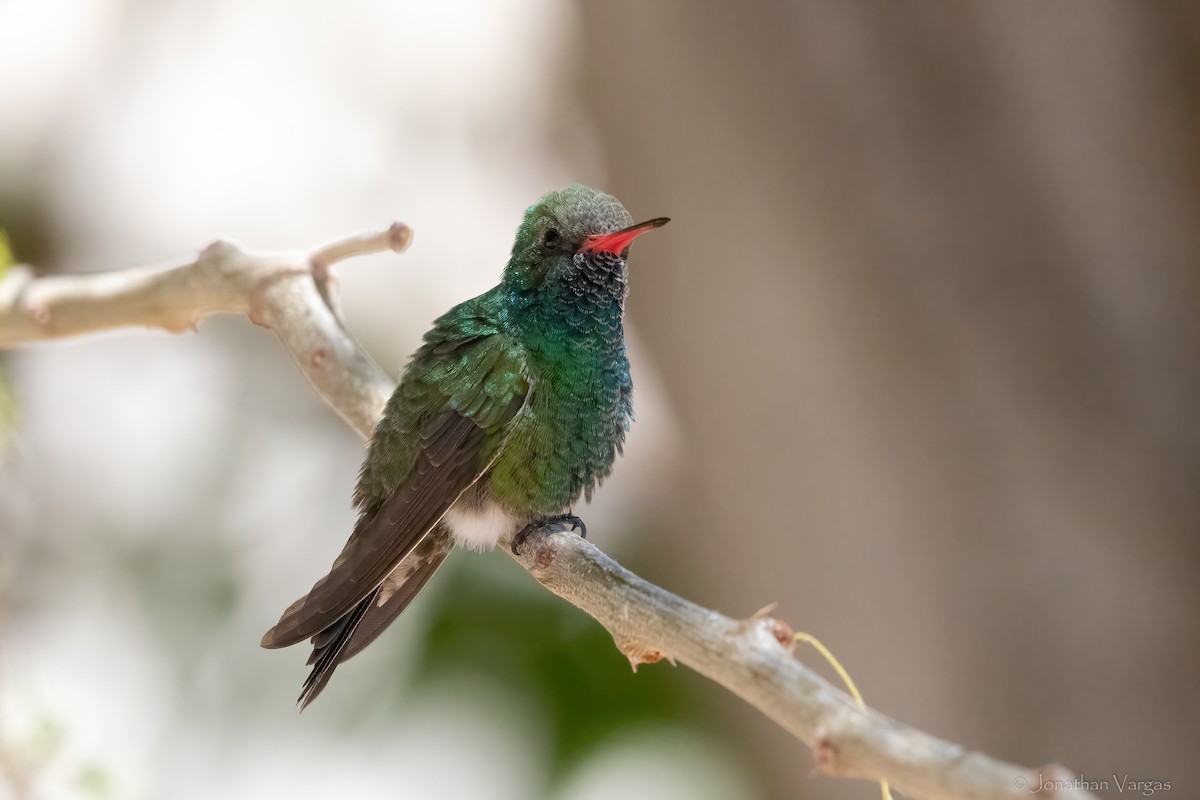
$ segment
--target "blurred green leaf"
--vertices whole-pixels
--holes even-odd
[[[162,532],[144,536],[130,537],[127,531],[115,531],[109,536],[96,537],[97,556],[107,552],[118,572],[114,579],[127,590],[153,632],[161,638],[172,658],[178,658],[183,674],[190,674],[210,645],[211,639],[227,622],[236,609],[241,588],[234,571],[237,559],[227,540],[181,526],[167,535]]]
[[[5,450],[11,434],[15,430],[18,419],[18,413],[16,398],[9,375],[3,364],[0,362],[0,454]]]
[[[111,776],[105,768],[98,764],[93,763],[82,766],[77,777],[79,787],[83,795],[101,800],[113,796]]]
[[[10,242],[4,229],[0,228],[0,279],[3,279],[8,267],[12,265],[15,261]]]
[[[517,696],[539,702],[552,726],[549,739],[555,750],[550,755],[553,777],[561,776],[606,739],[658,722],[704,728],[704,704],[696,702],[694,681],[684,680],[684,672],[664,663],[641,666],[635,675],[607,632],[596,621],[530,582],[518,587],[496,578],[495,563],[463,564],[450,572],[451,587],[443,593],[426,638],[415,676],[418,686],[451,671],[482,670],[492,679],[510,685]]]
[[[50,760],[60,753],[66,741],[66,730],[61,720],[55,718],[47,712],[39,719],[36,727],[31,733],[26,743],[30,757],[40,762]]]

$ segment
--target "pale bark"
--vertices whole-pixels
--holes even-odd
[[[793,657],[793,630],[765,613],[740,621],[697,606],[637,576],[573,533],[546,533],[531,539],[514,559],[547,589],[584,611],[606,628],[633,666],[665,659],[685,664],[753,705],[812,749],[817,771],[828,776],[888,780],[894,789],[912,797],[945,800],[992,800],[1025,797],[1042,786],[1058,787],[1041,795],[1079,800],[1092,797],[1062,767],[1023,768],[930,736],[869,709],[864,709]],[[38,278],[26,267],[14,267],[0,284],[0,348],[126,326],[158,327],[175,333],[193,329],[202,317],[219,313],[240,314],[273,331],[319,395],[360,435],[368,438],[394,385],[339,324],[329,267],[354,255],[406,248],[412,237],[408,227],[397,223],[384,230],[357,235],[300,254],[252,254],[224,241],[209,245],[193,260],[177,266]]]

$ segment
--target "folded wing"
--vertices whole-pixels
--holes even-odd
[[[450,537],[438,523],[459,496],[480,478],[502,447],[508,429],[525,407],[530,388],[521,352],[500,335],[476,336],[461,342],[438,334],[436,327],[412,362],[423,366],[418,372],[410,364],[377,430],[355,496],[362,512],[352,535],[328,574],[319,580],[308,594],[290,606],[261,642],[265,648],[285,647],[313,638],[313,669],[300,700],[306,704],[323,688],[335,666],[367,646],[407,605],[441,563],[450,548]]]

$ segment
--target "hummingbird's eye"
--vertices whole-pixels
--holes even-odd
[[[548,249],[553,249],[558,247],[561,241],[561,236],[558,230],[551,228],[543,234],[543,245]]]

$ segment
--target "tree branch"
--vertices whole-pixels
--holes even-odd
[[[932,800],[995,800],[1026,797],[1040,788],[1043,797],[1094,799],[1066,769],[1052,766],[1030,771],[922,733],[872,710],[858,708],[852,700],[794,658],[792,629],[764,613],[738,621],[689,602],[629,572],[588,542],[570,533],[545,533],[531,538],[515,560],[546,588],[589,614],[608,630],[634,667],[664,659],[681,662],[737,694],[813,749],[817,770],[824,775],[889,781],[893,788],[910,796]],[[368,438],[394,385],[340,325],[330,267],[345,258],[388,250],[402,252],[412,239],[410,229],[398,222],[386,229],[350,237],[298,254],[252,254],[226,242],[214,242],[188,263],[166,268],[136,268],[104,273],[36,278],[28,267],[14,267],[0,284],[0,348],[126,326],[147,326],[177,332],[194,329],[201,318],[216,313],[240,314],[273,331],[319,395],[360,435]]]
[[[331,266],[346,258],[389,250],[402,253],[412,240],[410,228],[398,222],[387,229],[359,234],[315,248],[311,253],[251,254],[228,242],[217,241],[204,248],[194,260],[175,267],[140,267],[110,272],[35,278],[29,267],[14,267],[0,284],[0,349],[25,342],[71,336],[125,326],[155,327],[172,332],[194,330],[202,317],[218,313],[246,315],[253,323],[272,329],[318,394],[351,426],[368,437],[391,391],[391,383],[341,326],[334,308]]]

